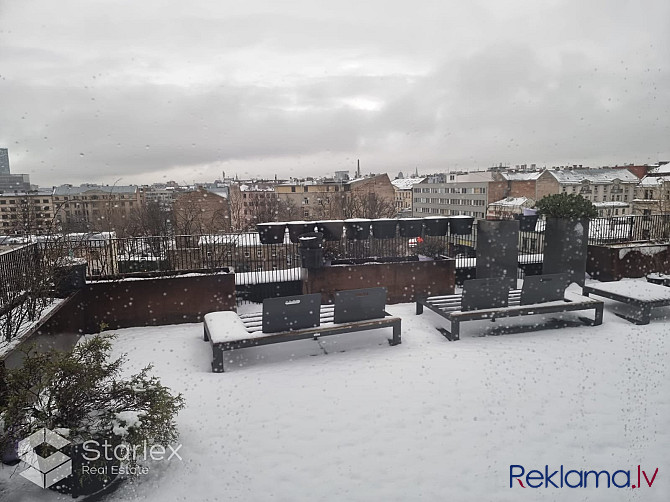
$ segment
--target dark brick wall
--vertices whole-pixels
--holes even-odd
[[[307,277],[303,282],[303,293],[322,293],[323,302],[331,302],[336,291],[382,286],[387,288],[387,303],[392,304],[396,303],[413,302],[417,296],[429,296],[445,294],[453,294],[455,283],[455,260],[451,259],[444,260],[386,263],[371,263],[359,265],[338,265],[309,270]]]
[[[638,248],[628,248],[590,245],[588,248],[587,271],[594,278],[603,281],[618,280],[622,278],[636,278],[643,277],[650,273],[655,272],[670,274],[670,245],[641,244]],[[626,251],[622,257],[620,252],[625,249]],[[641,252],[646,248],[647,252]],[[649,252],[650,250],[659,252]]]
[[[89,284],[81,291],[81,307],[85,312],[85,333],[98,332],[101,324],[105,323],[110,330],[129,327],[166,325],[201,321],[205,314],[216,310],[235,310],[235,283],[234,274],[219,274],[187,277],[160,278],[114,282],[101,282]]]
[[[218,274],[187,277],[157,278],[111,282],[90,283],[72,295],[53,312],[32,329],[32,333],[26,336],[21,346],[36,345],[39,350],[57,349],[70,350],[82,334],[98,333],[103,321],[109,330],[131,327],[152,326],[196,322],[200,322],[206,313],[219,310],[235,310],[235,274]],[[6,367],[15,367],[23,360],[19,349],[5,357]]]

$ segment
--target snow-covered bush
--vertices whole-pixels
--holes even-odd
[[[22,367],[6,370],[0,403],[0,422],[5,424],[0,431],[0,447],[3,451],[42,428],[58,431],[73,443],[80,443],[94,438],[109,437],[131,448],[145,444],[168,446],[176,441],[178,433],[175,421],[176,415],[184,407],[181,394],[174,395],[154,376],[149,375],[152,366],[147,366],[138,373],[127,378],[120,376],[125,357],[110,360],[111,335],[98,335],[76,345],[71,352],[53,350],[41,353],[33,349],[26,352]],[[135,458],[128,461],[133,465]]]

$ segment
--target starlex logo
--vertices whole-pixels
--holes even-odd
[[[72,462],[70,458],[59,450],[71,443],[58,434],[46,428],[42,428],[19,442],[18,447],[19,458],[29,466],[19,474],[42,488],[47,488],[72,474]],[[43,444],[47,444],[58,450],[45,458],[34,450]]]
[[[650,489],[654,483],[659,470],[657,466],[650,477],[638,464],[637,469],[620,469],[613,472],[606,470],[578,470],[572,469],[568,470],[562,465],[557,469],[552,471],[547,464],[543,469],[535,469],[528,471],[521,465],[510,465],[509,487],[534,488],[585,488],[589,487],[602,488],[643,488],[643,481]],[[631,482],[631,470],[632,472],[632,485]]]

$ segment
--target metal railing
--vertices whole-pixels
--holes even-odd
[[[2,312],[26,293],[30,279],[36,272],[40,262],[37,244],[32,243],[24,245],[4,252],[0,252],[0,312]]]
[[[197,236],[192,235],[113,238],[113,234],[89,238],[85,236],[58,242],[58,252],[65,256],[85,259],[87,263],[87,276],[92,279],[106,279],[134,275],[160,275],[190,272],[208,272],[232,269],[237,273],[250,273],[252,283],[270,282],[265,275],[272,275],[272,282],[296,280],[295,271],[301,264],[299,245],[288,241],[278,244],[261,244],[256,233]],[[325,260],[343,263],[374,260],[383,261],[414,258],[418,255],[445,255],[453,257],[474,257],[477,246],[478,231],[476,222],[468,235],[425,236],[411,238],[398,236],[388,239],[369,238],[364,240],[351,240],[325,241],[323,251]],[[667,241],[670,236],[670,215],[628,215],[608,218],[595,218],[590,221],[589,244],[614,244],[641,241]],[[40,249],[46,244],[31,244],[0,254],[0,293],[20,286],[20,279],[39,267]],[[520,231],[519,236],[519,254],[542,254],[544,245],[544,223],[541,219],[533,231]]]
[[[590,221],[589,236],[589,244],[615,244],[642,241],[667,241],[670,237],[670,214],[657,214],[655,215],[632,215],[595,218]]]
[[[161,275],[191,272],[208,272],[232,269],[239,274],[248,273],[254,283],[270,281],[262,277],[272,274],[272,282],[296,280],[295,270],[302,266],[299,244],[288,242],[277,244],[260,244],[257,234],[237,234],[197,236],[110,238],[92,240],[80,239],[64,245],[65,252],[71,257],[81,258],[87,260],[87,277],[94,279],[106,279],[134,275]],[[326,261],[355,263],[368,260],[389,261],[412,258],[416,259],[417,255],[445,255],[455,257],[466,257],[475,255],[478,226],[474,225],[472,233],[467,235],[425,236],[411,238],[398,236],[387,239],[370,238],[363,240],[352,240],[324,241],[323,254]],[[542,252],[543,236],[537,232],[521,232],[519,242],[521,252],[530,254]]]

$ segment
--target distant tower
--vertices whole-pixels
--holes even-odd
[[[357,159],[357,169],[356,178],[360,178],[361,177],[360,164],[360,159]]]
[[[0,148],[0,174],[10,174],[9,158],[8,153],[8,149],[4,148]]]
[[[418,169],[418,165],[415,169],[415,177],[418,178],[419,176]]]

